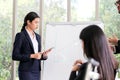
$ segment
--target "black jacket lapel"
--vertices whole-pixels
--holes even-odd
[[[41,40],[39,35],[35,33],[38,44],[38,50],[40,53],[41,49]]]
[[[26,30],[22,31],[24,32],[25,36],[28,40],[31,46],[31,47],[33,50],[34,51],[33,45],[28,33],[27,32]]]

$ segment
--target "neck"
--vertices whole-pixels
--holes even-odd
[[[34,31],[28,26],[26,26],[26,28],[30,33],[30,34],[34,35]]]
[[[35,32],[28,26],[26,26],[26,29],[31,33]]]

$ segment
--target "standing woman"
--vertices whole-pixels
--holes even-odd
[[[19,80],[40,80],[41,63],[41,60],[46,60],[47,58],[47,54],[52,50],[50,49],[46,50],[45,52],[41,52],[41,39],[40,35],[33,31],[36,30],[38,28],[39,22],[39,18],[40,18],[37,13],[33,12],[29,12],[25,17],[24,19],[24,23],[22,27],[21,32],[16,34],[16,35],[13,48],[12,57],[13,60],[20,61],[18,70]]]

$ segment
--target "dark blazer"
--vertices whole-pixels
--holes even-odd
[[[115,54],[116,54],[120,53],[120,40],[118,40],[118,46],[115,46],[116,50]]]
[[[45,60],[47,58],[43,58],[43,55],[42,58],[40,60],[36,59],[31,59],[30,56],[31,54],[36,53],[34,51],[32,42],[26,30],[24,30],[21,32],[16,34],[16,35],[13,47],[12,55],[12,59],[15,60],[20,61],[19,66],[19,71],[40,71],[41,69],[41,60]],[[38,41],[38,52],[42,51],[41,50],[41,40],[40,35],[39,35],[36,33],[35,33],[37,41]]]

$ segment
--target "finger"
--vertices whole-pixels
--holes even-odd
[[[50,50],[47,50],[44,52],[48,53],[53,49],[48,49]]]
[[[76,60],[78,61],[75,61],[74,65],[80,64],[84,63],[80,60]]]
[[[38,52],[39,54],[43,54],[43,52]]]
[[[77,60],[78,63],[83,63],[82,60]]]
[[[45,50],[42,54],[46,54]]]

